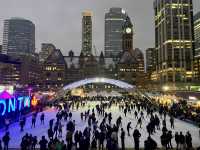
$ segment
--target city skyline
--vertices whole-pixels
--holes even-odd
[[[141,48],[144,52],[146,48],[150,47],[154,47],[154,25],[153,0],[148,1],[144,0],[137,1],[135,0],[126,0],[122,1],[118,0],[110,0],[109,2],[106,0],[97,1],[87,0],[84,1],[80,0],[70,1],[72,0],[59,0],[61,1],[46,0],[38,2],[31,0],[25,1],[27,0],[15,1],[10,0],[6,1],[1,1],[0,10],[0,42],[2,45],[3,29],[3,21],[12,17],[22,17],[26,19],[31,20],[36,26],[36,51],[39,52],[41,48],[41,43],[52,43],[62,50],[63,54],[66,55],[70,49],[74,50],[76,54],[79,54],[81,50],[81,35],[82,31],[81,24],[81,15],[82,11],[86,10],[90,10],[94,12],[93,23],[94,28],[93,31],[94,38],[93,43],[97,48],[99,55],[100,51],[104,51],[104,17],[106,12],[112,7],[122,7],[129,15],[133,23],[135,35],[134,36],[134,48]],[[200,1],[196,0],[193,0],[194,6],[194,15],[200,8]]]

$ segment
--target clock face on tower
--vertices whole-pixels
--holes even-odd
[[[132,29],[130,28],[126,28],[126,33],[128,33],[128,34],[132,32]]]

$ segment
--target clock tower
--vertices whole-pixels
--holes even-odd
[[[123,27],[123,33],[122,38],[123,42],[122,43],[123,51],[129,50],[133,49],[133,26],[129,17],[127,16],[126,20]]]

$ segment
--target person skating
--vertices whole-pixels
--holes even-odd
[[[181,131],[180,134],[180,148],[181,150],[185,150],[185,137],[182,133]]]
[[[32,150],[35,150],[36,148],[37,142],[38,144],[37,136],[34,136],[32,140],[32,144],[31,142],[32,145],[31,146]]]
[[[130,129],[132,129],[131,124],[131,123],[130,121],[127,125],[127,128],[128,136],[130,136]]]
[[[44,121],[45,115],[43,112],[40,117],[41,124],[45,125],[44,124]]]
[[[165,118],[162,122],[163,127],[166,127],[166,120]]]
[[[49,122],[49,128],[53,129],[54,119],[51,119]]]
[[[109,113],[108,116],[108,120],[110,126],[112,119],[112,113]]]
[[[58,127],[59,123],[57,122],[56,121],[54,128],[54,134],[56,138],[58,134]]]
[[[49,127],[48,132],[48,136],[50,140],[53,140],[54,133],[51,127],[50,129]]]
[[[97,150],[97,142],[96,138],[93,138],[92,142],[91,143],[91,150]]]
[[[80,113],[81,119],[82,122],[83,120],[83,115],[84,117],[83,112]]]
[[[69,118],[71,121],[72,117],[72,112],[70,112],[69,114]]]
[[[134,113],[136,119],[138,119],[138,114],[136,110]]]
[[[119,119],[116,120],[116,124],[118,128],[122,125],[122,120],[121,116],[117,118]]]
[[[135,150],[139,150],[139,143],[140,141],[139,140],[141,136],[141,135],[138,129],[135,129],[133,133],[133,135],[135,146]]]
[[[76,147],[78,147],[79,142],[80,140],[79,131],[77,130],[74,135],[74,139]]]
[[[23,132],[24,131],[24,127],[25,123],[23,118],[20,118],[19,124],[20,126],[20,131]]]
[[[125,108],[124,110],[125,118],[127,113],[127,108]]]
[[[192,137],[189,131],[186,133],[185,140],[187,148],[187,150],[191,150],[192,148]]]
[[[164,148],[167,150],[168,147],[167,146],[168,143],[167,134],[166,132],[163,132],[160,138],[161,142],[161,144],[163,147]]]
[[[168,148],[173,149],[172,145],[172,141],[171,143],[173,136],[172,135],[172,131],[168,131],[167,136],[167,144]]]
[[[171,115],[170,120],[171,128],[174,129],[174,117],[172,116]]]
[[[61,138],[62,136],[62,127],[63,127],[60,121],[58,128],[58,137]]]
[[[3,149],[2,144],[1,138],[0,140],[0,150],[2,150]]]
[[[72,141],[73,137],[73,133],[72,132],[68,130],[66,135],[67,149],[69,149],[70,150],[72,146],[73,142],[72,144],[73,140]]]
[[[104,146],[105,134],[102,130],[99,135],[99,150],[103,149],[101,150],[103,150]]]
[[[4,150],[8,150],[9,140],[10,142],[10,137],[9,132],[5,132],[7,133],[3,136],[2,140],[4,145]]]
[[[157,145],[156,141],[151,138],[151,137],[150,135],[147,139],[147,140],[144,141],[144,150],[156,150],[157,149]]]
[[[32,123],[31,128],[35,127],[33,128],[35,128],[36,120],[36,115],[38,114],[34,113],[32,115]]]
[[[141,116],[138,120],[135,128],[137,128],[138,124],[139,125],[141,129],[142,127],[142,119]]]
[[[180,137],[177,131],[175,134],[176,149],[177,150],[179,149],[180,141]]]
[[[47,146],[48,142],[45,138],[45,136],[42,136],[42,138],[39,143],[40,146],[40,150],[47,150]]]
[[[121,128],[121,137],[120,135],[121,139],[121,150],[125,150],[125,130],[124,132],[123,128]]]

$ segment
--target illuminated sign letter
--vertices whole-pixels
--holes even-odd
[[[0,100],[0,105],[3,105],[3,109],[1,110],[3,110],[1,114],[2,116],[5,115],[6,109],[6,104],[5,100]],[[1,106],[1,108],[2,108],[2,107]]]
[[[18,101],[19,105],[17,106],[19,106],[18,110],[20,111],[22,109],[22,105],[23,97],[18,97]]]
[[[24,97],[24,107],[30,107],[30,98],[31,97],[28,96]]]
[[[16,99],[14,97],[13,99],[9,99],[8,108],[8,113],[12,111],[10,110],[15,111],[15,107]]]

